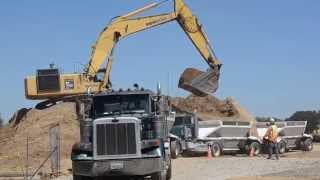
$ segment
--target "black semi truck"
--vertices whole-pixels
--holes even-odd
[[[171,111],[168,97],[148,90],[137,88],[133,90],[121,90],[116,91],[112,90],[87,97],[80,105],[79,109],[83,109],[84,116],[80,119],[80,133],[81,139],[80,143],[74,145],[72,151],[72,157],[73,176],[75,180],[90,180],[99,177],[117,177],[133,179],[141,179],[148,177],[154,180],[169,180],[171,176],[170,140],[169,133],[175,119],[175,113]]]

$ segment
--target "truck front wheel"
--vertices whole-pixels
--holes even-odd
[[[313,149],[313,143],[311,139],[309,138],[303,141],[303,150],[306,151],[312,151]]]
[[[172,176],[172,167],[170,162],[170,164],[166,174],[166,180],[170,180]]]
[[[167,176],[166,178],[166,173],[162,172],[158,172],[153,174],[152,173],[151,178],[153,180],[166,180]]]
[[[178,158],[178,157],[180,153],[180,146],[178,142],[179,141],[171,141],[170,144],[171,158],[174,159]]]

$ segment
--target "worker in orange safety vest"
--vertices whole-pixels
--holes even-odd
[[[270,126],[268,128],[266,133],[263,138],[267,141],[268,149],[269,151],[269,155],[267,159],[271,159],[272,157],[273,151],[275,151],[276,159],[279,160],[279,150],[277,141],[278,135],[278,129],[276,125],[275,126],[275,121],[272,117],[270,120]]]

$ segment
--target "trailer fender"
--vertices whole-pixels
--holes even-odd
[[[313,136],[309,134],[303,134],[303,138],[306,139],[311,138],[309,139],[313,140]]]
[[[263,143],[261,139],[254,136],[249,136],[248,138],[248,142],[252,142],[255,141],[261,144]]]

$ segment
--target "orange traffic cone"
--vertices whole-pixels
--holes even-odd
[[[207,155],[207,159],[212,159],[212,154],[211,145],[208,145]]]
[[[254,148],[252,146],[250,150],[249,156],[252,157],[255,155],[254,150]]]

